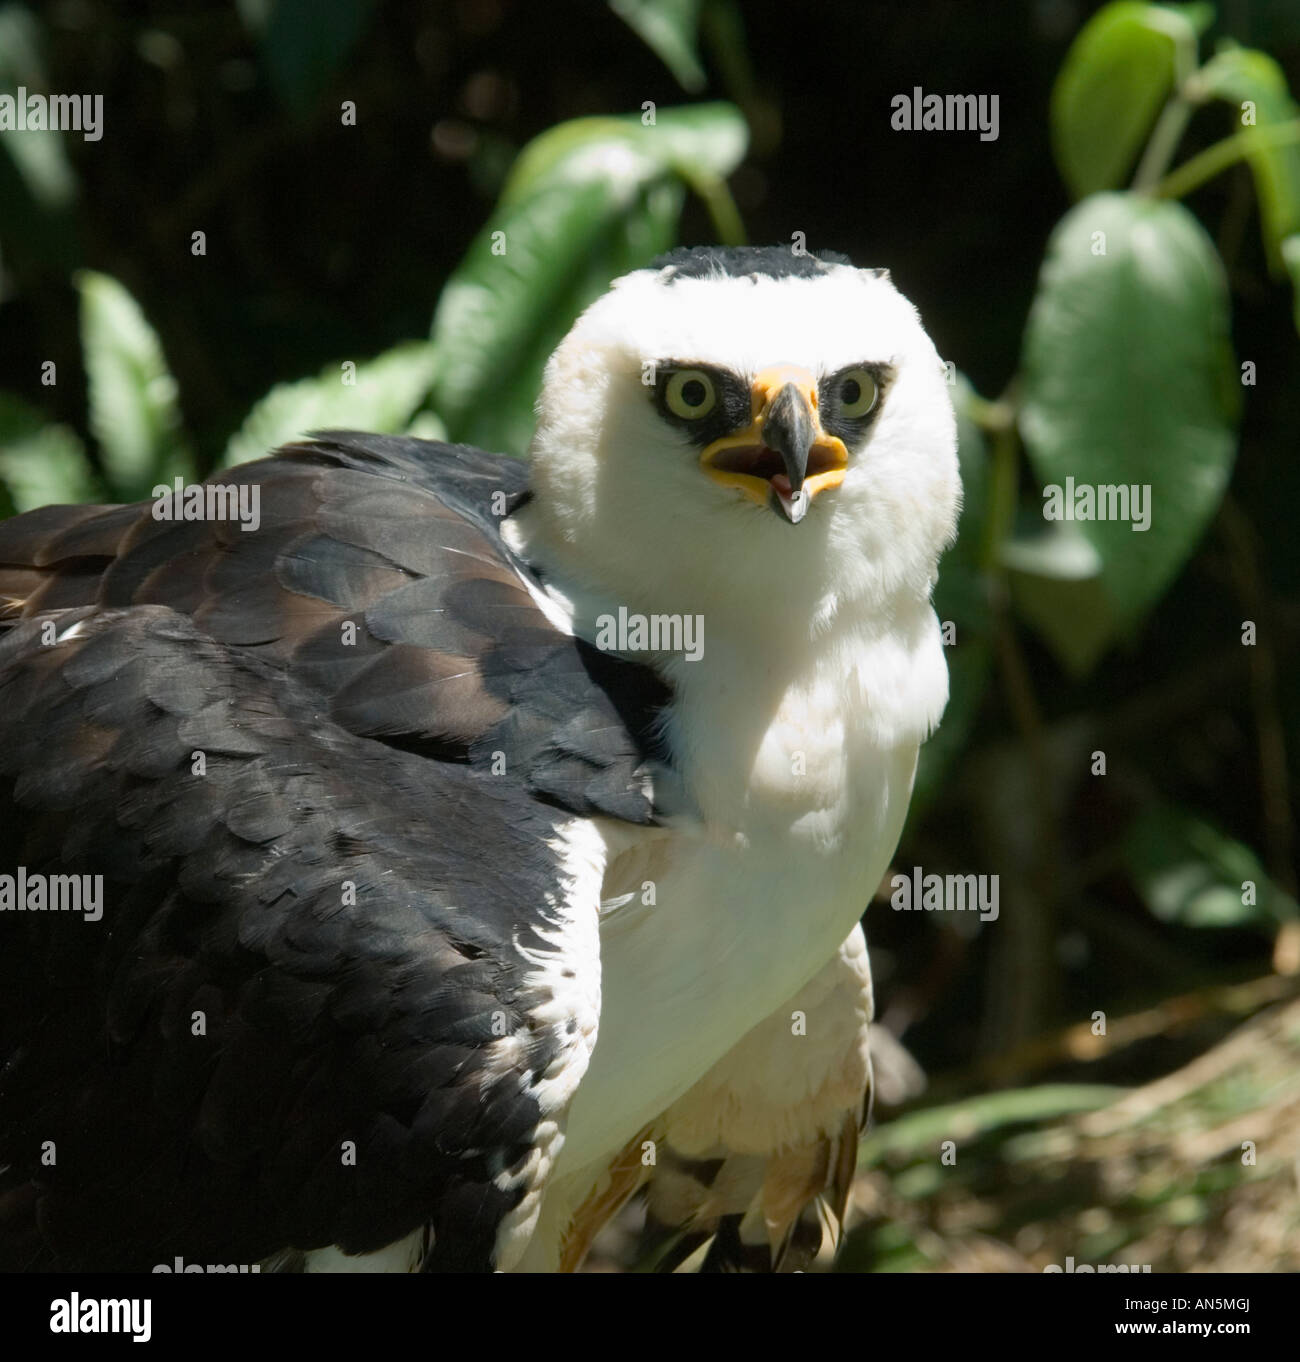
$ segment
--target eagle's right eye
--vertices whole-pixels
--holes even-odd
[[[717,392],[713,379],[705,371],[697,369],[686,369],[673,373],[664,390],[664,401],[669,411],[681,418],[692,420],[707,416],[717,404]]]

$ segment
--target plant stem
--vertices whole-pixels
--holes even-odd
[[[1001,423],[993,431],[987,517],[980,555],[981,568],[996,575],[1002,571],[999,556],[1001,545],[1010,534],[1015,515],[1018,482],[1020,442],[1013,415],[1011,419]],[[1014,403],[1006,403],[1007,408],[1014,414]]]
[[[1165,104],[1145,149],[1131,187],[1135,192],[1148,194],[1156,191],[1176,151],[1193,111],[1193,105],[1180,93],[1176,93]]]
[[[743,245],[747,239],[740,211],[724,178],[683,162],[675,168],[692,190],[704,203],[720,242],[728,246]]]
[[[1275,146],[1300,141],[1300,119],[1294,119],[1271,127],[1250,129],[1217,142],[1196,155],[1168,174],[1155,188],[1154,193],[1160,198],[1182,198],[1263,146]]]

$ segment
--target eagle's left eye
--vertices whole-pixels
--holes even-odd
[[[854,368],[841,373],[834,378],[834,391],[838,416],[851,419],[867,415],[875,405],[878,389],[874,377],[866,369]]]
[[[694,420],[710,413],[718,401],[715,383],[709,374],[699,369],[686,369],[673,373],[664,390],[664,400],[669,410],[676,416]]]

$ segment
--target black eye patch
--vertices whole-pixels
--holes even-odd
[[[823,428],[828,434],[838,437],[851,450],[860,445],[870,429],[878,419],[897,371],[891,363],[865,361],[844,368],[820,380],[818,390],[819,416]],[[861,376],[864,371],[876,386],[875,400],[870,409],[858,415],[851,415],[846,412],[863,398]]]
[[[748,425],[751,419],[750,385],[747,379],[725,368],[686,360],[672,359],[655,362],[653,399],[661,417],[671,425],[685,433],[691,442],[703,448],[714,441]],[[710,409],[699,418],[680,415],[669,407],[667,397],[668,385],[675,376],[685,371],[700,371],[711,380],[716,398]],[[686,385],[688,393],[694,393],[693,382]]]

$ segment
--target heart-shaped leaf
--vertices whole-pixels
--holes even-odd
[[[1222,497],[1233,464],[1238,393],[1232,368],[1226,285],[1219,256],[1198,222],[1181,204],[1128,194],[1103,194],[1082,201],[1061,221],[1052,237],[1027,326],[1023,362],[1024,400],[1020,426],[1032,466],[1044,487],[1044,517],[1073,521],[1101,557],[1101,581],[1122,625],[1132,625],[1159,598],[1191,551]]]
[[[1206,5],[1171,7],[1125,0],[1105,6],[1083,27],[1072,43],[1052,90],[1049,115],[1054,153],[1063,178],[1076,198],[1120,185],[1129,171],[1163,103],[1172,90],[1181,64],[1192,65],[1198,33],[1212,20],[1213,11]]]

